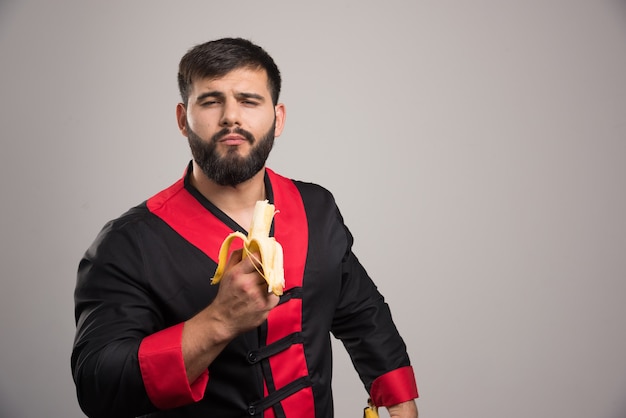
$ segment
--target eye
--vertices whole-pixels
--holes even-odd
[[[203,101],[200,106],[207,107],[213,106],[219,104],[219,101],[215,100],[209,100],[207,101]]]

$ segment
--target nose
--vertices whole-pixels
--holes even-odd
[[[223,106],[223,110],[220,122],[220,126],[227,127],[236,125],[240,125],[240,115],[238,103],[236,100],[226,100]]]

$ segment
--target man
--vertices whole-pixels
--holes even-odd
[[[330,332],[343,341],[375,406],[387,407],[392,417],[417,418],[417,390],[406,348],[393,323],[386,303],[352,252],[352,239],[329,192],[317,185],[289,180],[264,167],[275,137],[281,134],[285,121],[285,106],[278,102],[281,78],[273,59],[261,48],[243,39],[223,39],[196,46],[181,59],[178,78],[182,101],[175,110],[180,130],[188,139],[193,158],[181,180],[106,225],[80,262],[75,293],[77,329],[72,359],[72,369],[80,406],[91,417],[153,416],[158,417],[332,417]],[[219,285],[211,285],[220,245],[229,232],[244,231],[250,225],[256,201],[268,199],[278,209],[271,232],[284,249],[285,291],[281,298],[268,291],[267,284],[249,257],[243,258],[241,249],[232,252]]]

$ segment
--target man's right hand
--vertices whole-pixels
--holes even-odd
[[[188,380],[191,384],[212,362],[230,341],[238,335],[255,328],[263,323],[271,311],[278,303],[279,297],[268,291],[267,283],[254,266],[253,256],[242,259],[242,250],[235,250],[231,255],[227,264],[224,275],[220,282],[216,297],[210,305],[185,323],[182,340],[183,357],[187,371]],[[257,258],[261,257],[257,254],[253,255]]]
[[[257,253],[242,260],[242,249],[233,252],[227,264],[224,278],[220,281],[217,296],[208,309],[214,313],[223,325],[226,332],[230,331],[232,338],[242,333],[258,327],[267,317],[271,309],[278,304],[279,297],[268,291],[268,286],[266,281],[257,270],[254,259],[260,259],[260,255]]]

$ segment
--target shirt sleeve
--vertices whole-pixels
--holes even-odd
[[[372,280],[351,249],[353,238],[339,216],[342,227],[346,230],[347,244],[343,261],[341,293],[332,328],[333,334],[342,341],[365,387],[376,406],[388,406],[413,399],[418,397],[417,387],[406,346],[395,325],[389,307]]]
[[[208,371],[203,372],[201,376],[191,385],[189,385],[182,353],[182,333],[184,325],[182,323],[163,330],[144,338],[139,348],[139,362],[143,380],[148,396],[153,404],[161,409],[168,409],[199,401],[203,397],[208,381]]]
[[[414,399],[419,396],[413,370],[411,366],[404,366],[382,375],[375,379],[372,384],[370,392],[370,397],[374,405],[378,407],[382,406],[387,407]]]
[[[208,381],[208,373],[203,374],[191,387],[187,382],[181,349],[183,323],[168,326],[147,282],[143,249],[146,245],[132,225],[132,219],[125,218],[106,225],[83,257],[79,265],[75,295],[76,333],[71,361],[73,376],[81,409],[90,417],[132,417],[147,414],[160,409],[191,403],[200,398]]]

